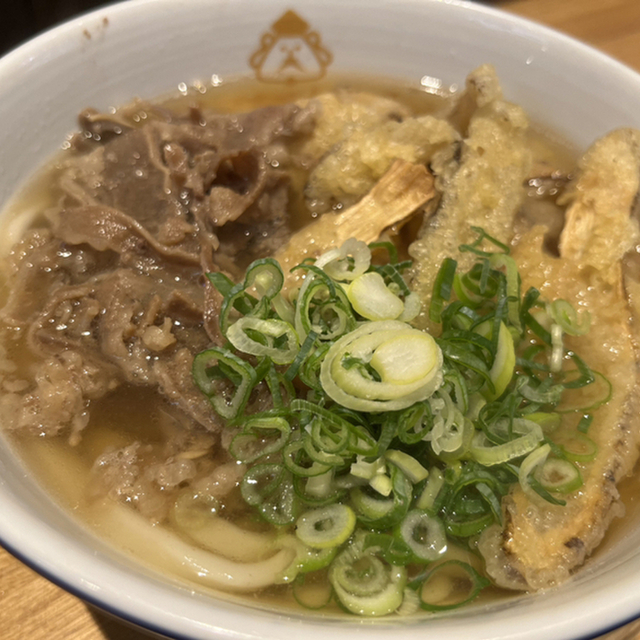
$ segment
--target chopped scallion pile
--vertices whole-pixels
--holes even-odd
[[[589,316],[563,300],[545,302],[534,288],[521,295],[518,269],[505,246],[478,228],[478,240],[459,249],[475,253],[479,259],[467,273],[458,273],[456,260],[446,258],[436,279],[428,317],[441,326],[437,336],[410,326],[421,306],[403,277],[411,262],[398,262],[395,247],[381,243],[369,246],[353,239],[315,260],[295,267],[306,272],[302,287],[289,297],[282,289],[285,279],[278,263],[268,258],[252,263],[243,282],[237,285],[221,274],[209,274],[209,281],[224,297],[219,323],[227,342],[196,355],[193,367],[194,381],[235,434],[229,452],[248,467],[241,485],[242,496],[267,522],[296,530],[299,548],[295,563],[282,577],[300,594],[309,592],[309,573],[326,571],[335,598],[347,611],[368,616],[458,607],[474,598],[489,582],[470,564],[446,558],[448,545],[468,545],[490,524],[502,522],[502,498],[517,484],[534,499],[564,505],[563,496],[579,489],[583,481],[578,465],[595,458],[597,446],[585,435],[596,409],[607,397],[586,407],[572,405],[571,393],[597,381],[609,394],[610,386],[575,353],[565,348],[563,335],[580,336],[588,332]],[[578,419],[574,437],[555,444],[549,436],[559,425],[566,405]],[[389,263],[372,262],[372,250],[387,249]],[[463,592],[454,593],[454,585],[464,583]]]

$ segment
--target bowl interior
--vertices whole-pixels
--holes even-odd
[[[640,75],[585,46],[549,30],[476,4],[430,0],[399,0],[395,2],[352,0],[297,0],[295,5],[279,0],[193,0],[183,4],[170,0],[136,0],[102,9],[53,30],[7,55],[0,63],[0,197],[4,207],[17,186],[59,148],[66,135],[74,129],[76,114],[88,105],[101,109],[129,101],[133,97],[151,98],[197,80],[209,83],[256,72],[249,62],[277,21],[292,9],[308,24],[332,59],[330,70],[401,77],[433,87],[461,86],[468,71],[485,61],[495,64],[507,98],[524,106],[534,121],[542,123],[581,149],[601,134],[619,126],[640,126]],[[0,541],[34,567],[82,597],[143,626],[184,638],[277,638],[300,629],[309,640],[324,638],[329,630],[338,639],[354,634],[381,638],[393,626],[395,638],[414,636],[418,627],[440,638],[494,639],[548,637],[556,639],[590,637],[640,614],[633,594],[640,586],[640,531],[626,531],[569,584],[547,593],[474,608],[428,621],[338,621],[250,609],[227,599],[214,602],[206,595],[164,579],[134,563],[96,538],[50,500],[3,441],[0,445]]]

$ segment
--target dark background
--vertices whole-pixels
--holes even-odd
[[[0,55],[43,31],[75,16],[107,4],[112,4],[117,0],[0,0]],[[178,2],[185,0],[174,0]]]
[[[103,0],[0,0],[0,54],[1,54],[43,31],[78,14],[84,13],[103,5],[113,3]]]

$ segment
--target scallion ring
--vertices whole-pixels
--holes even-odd
[[[479,431],[473,436],[470,448],[470,455],[478,462],[484,466],[492,466],[504,463],[510,460],[524,456],[536,449],[544,437],[541,427],[535,422],[524,419],[514,419],[512,426],[513,432],[519,436],[502,444],[492,445],[487,438],[485,432]]]
[[[585,335],[589,331],[591,320],[589,312],[585,310],[578,312],[567,300],[557,299],[552,302],[549,306],[549,311],[556,323],[558,323],[564,332],[572,336],[580,336]]]
[[[410,587],[417,588],[420,596],[420,605],[422,609],[433,612],[450,610],[458,608],[476,598],[483,589],[490,585],[490,581],[478,573],[470,564],[457,560],[450,560],[439,564],[428,571],[424,578],[419,578],[411,582]]]
[[[230,420],[236,418],[243,410],[258,379],[255,369],[248,363],[226,349],[213,347],[196,355],[193,361],[192,370],[193,379],[202,392],[207,395],[216,412],[221,416]],[[222,379],[234,383],[235,390],[230,396],[221,388],[216,388],[216,382]]]
[[[580,471],[571,461],[554,458],[549,458],[540,466],[535,470],[535,479],[548,491],[556,493],[570,493],[580,488],[583,484],[583,480]]]
[[[434,339],[427,333],[417,330],[404,323],[392,320],[367,323],[337,340],[329,350],[321,366],[320,381],[324,390],[335,402],[354,410],[371,412],[403,409],[429,397],[442,383],[442,354]],[[347,356],[356,357],[371,366],[381,381],[365,378],[359,369],[344,367],[343,360]]]
[[[276,364],[288,364],[293,362],[299,350],[299,339],[294,329],[289,323],[276,319],[262,319],[250,316],[244,316],[231,325],[227,331],[227,338],[235,348],[244,353],[252,355],[269,357]],[[282,341],[282,347],[277,343]],[[263,339],[258,341],[257,336]]]
[[[414,509],[408,513],[401,523],[396,528],[396,533],[420,561],[427,562],[432,562],[440,558],[447,549],[447,540],[444,526],[440,520],[424,511]]]
[[[355,311],[361,316],[371,321],[392,320],[397,318],[404,312],[404,302],[387,287],[382,276],[376,272],[367,272],[354,279],[347,288],[347,295]]]
[[[337,557],[330,569],[329,578],[340,603],[349,611],[363,616],[376,617],[394,612],[402,604],[404,588],[407,582],[406,568],[386,565],[379,558],[366,553],[354,558],[352,554],[347,551]]]
[[[350,537],[354,530],[356,522],[356,517],[353,511],[349,506],[341,504],[336,504],[305,512],[296,522],[296,535],[302,543],[312,548],[322,549],[340,546]]]

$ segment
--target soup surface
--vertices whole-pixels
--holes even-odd
[[[86,110],[61,153],[16,197],[4,219],[0,394],[2,425],[44,484],[104,536],[162,571],[210,588],[324,612],[340,610],[366,616],[443,611],[495,594],[547,588],[567,580],[600,543],[611,520],[623,511],[616,486],[637,460],[635,309],[638,270],[630,256],[639,236],[633,209],[640,175],[636,131],[616,131],[596,143],[576,165],[576,151],[528,122],[523,109],[506,101],[491,66],[473,71],[460,95],[440,96],[381,79],[339,78],[274,90],[243,81],[205,90],[189,90],[153,104],[138,101],[107,114]]]

